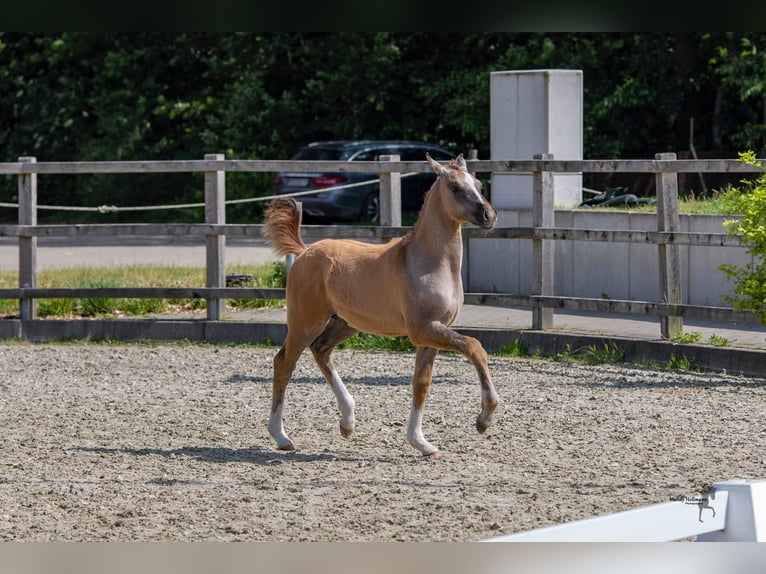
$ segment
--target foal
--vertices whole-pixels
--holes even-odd
[[[274,361],[272,404],[268,428],[280,450],[294,450],[294,444],[284,431],[282,416],[286,388],[298,359],[306,347],[310,348],[322,373],[335,394],[341,414],[340,429],[342,436],[350,438],[355,428],[354,402],[334,367],[331,354],[339,343],[361,331],[388,336],[407,335],[417,348],[412,401],[407,427],[407,441],[424,456],[439,456],[439,450],[424,438],[422,430],[423,409],[432,379],[432,367],[439,349],[459,352],[472,362],[478,374],[481,391],[481,410],[475,425],[481,434],[489,427],[498,404],[498,397],[489,375],[487,354],[478,340],[464,336],[449,328],[460,312],[463,300],[461,222],[470,222],[486,230],[494,227],[497,217],[494,207],[481,195],[481,183],[468,172],[462,154],[445,167],[426,155],[427,160],[438,177],[427,194],[419,217],[411,233],[404,237],[384,244],[371,244],[350,240],[324,239],[306,248],[300,233],[301,211],[293,198],[274,199],[267,209],[264,232],[277,255],[297,255],[288,277],[286,295],[288,334]]]

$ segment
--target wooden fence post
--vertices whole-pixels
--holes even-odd
[[[204,175],[205,199],[205,222],[209,224],[225,224],[225,171],[206,171]],[[225,236],[217,234],[206,235],[206,287],[226,287],[225,256]],[[211,321],[221,320],[225,313],[225,299],[215,298],[208,298],[207,303],[207,319]],[[223,154],[206,154],[203,159],[212,161],[226,159]]]
[[[532,225],[536,228],[554,228],[554,197],[553,174],[548,171],[533,171],[533,202]],[[554,266],[554,246],[552,240],[533,239],[533,258],[532,295],[547,296],[553,296]],[[536,330],[546,330],[553,328],[553,308],[541,305],[539,301],[533,300],[532,305],[533,315],[532,328]],[[553,154],[534,154],[534,160],[553,160]]]
[[[468,151],[468,155],[467,160],[469,161],[478,160],[478,149],[474,148],[472,148]],[[470,171],[471,175],[475,177],[476,176],[476,172],[474,171]]]
[[[37,173],[23,173],[18,176],[18,199],[19,207],[18,215],[19,225],[37,225]],[[19,288],[36,288],[37,240],[37,236],[19,236],[18,242],[19,250]],[[23,298],[19,300],[20,316],[21,320],[31,320],[35,318],[37,311],[37,301],[31,298]],[[19,157],[19,163],[36,163],[36,157]]]
[[[381,226],[390,226],[397,227],[401,226],[401,177],[400,173],[382,172],[380,174],[379,198],[380,202],[380,222]],[[379,161],[387,161],[396,162],[400,161],[400,155],[396,154],[390,155],[380,155]]]
[[[676,232],[680,231],[678,207],[678,173],[660,173],[656,173],[657,215],[657,228],[659,232]],[[664,303],[671,305],[682,303],[681,269],[678,244],[658,244],[659,256],[660,293]],[[683,333],[683,318],[679,316],[661,315],[661,336],[667,339],[671,339]],[[676,160],[676,153],[659,153],[655,155],[655,160]]]

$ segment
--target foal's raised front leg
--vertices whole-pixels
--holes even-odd
[[[464,336],[447,327],[442,323],[435,320],[424,325],[419,325],[416,333],[411,333],[410,337],[414,344],[428,346],[444,350],[459,352],[472,362],[477,372],[481,389],[481,410],[477,418],[476,427],[479,433],[484,433],[488,427],[492,424],[499,399],[491,380],[488,367],[488,355],[479,341],[472,337]]]
[[[432,369],[438,350],[428,347],[418,346],[416,352],[416,362],[414,375],[412,383],[412,403],[407,426],[407,441],[423,455],[437,458],[440,454],[437,448],[425,440],[422,429],[423,411],[432,380]]]

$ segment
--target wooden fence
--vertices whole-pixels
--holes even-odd
[[[0,299],[19,299],[21,321],[35,321],[37,298],[206,298],[208,321],[217,321],[223,317],[226,298],[284,298],[284,289],[257,289],[226,286],[225,237],[261,237],[261,224],[225,224],[226,172],[319,171],[381,173],[381,226],[305,226],[303,235],[308,239],[349,237],[377,242],[406,234],[410,229],[401,225],[400,202],[395,200],[400,188],[400,174],[431,171],[426,162],[399,161],[399,156],[385,156],[379,161],[338,162],[332,161],[298,161],[226,160],[222,154],[210,154],[202,160],[172,161],[73,162],[38,162],[32,157],[21,157],[18,162],[0,163],[0,173],[18,176],[18,224],[0,226],[0,237],[17,237],[19,253],[18,288],[0,289]],[[681,333],[684,318],[756,322],[752,313],[735,312],[730,308],[683,305],[678,296],[682,292],[678,245],[704,246],[742,246],[741,238],[725,233],[687,233],[679,231],[677,174],[682,173],[753,173],[754,168],[736,160],[677,160],[674,154],[657,154],[654,160],[556,160],[550,155],[541,155],[527,161],[468,160],[472,172],[510,173],[517,172],[534,174],[533,227],[499,227],[488,232],[470,227],[464,228],[464,238],[524,239],[533,241],[533,282],[531,295],[504,293],[465,293],[465,303],[505,307],[530,307],[533,311],[533,329],[546,330],[553,328],[555,309],[659,316],[662,336],[670,338]],[[46,288],[37,286],[36,250],[38,237],[103,237],[108,236],[204,236],[206,244],[206,286],[186,288]],[[205,224],[115,224],[37,225],[37,174],[85,174],[176,173],[181,172],[204,172]],[[596,241],[656,244],[663,297],[661,301],[637,301],[558,297],[553,291],[554,258],[553,241]],[[553,173],[607,173],[611,172],[654,173],[657,185],[657,231],[591,230],[554,227]]]

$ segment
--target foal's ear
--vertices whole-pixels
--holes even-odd
[[[447,170],[442,165],[431,158],[430,154],[426,151],[426,158],[430,165],[433,171],[438,175],[442,175],[446,174]]]
[[[467,165],[464,158],[463,154],[462,153],[457,156],[456,161],[457,166],[463,169],[467,169]]]

